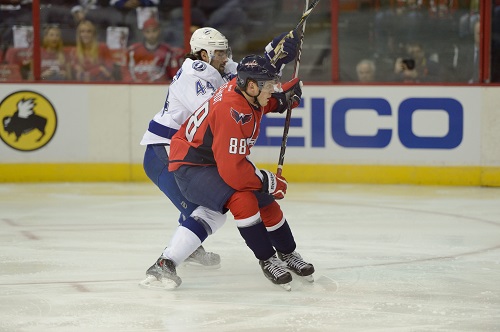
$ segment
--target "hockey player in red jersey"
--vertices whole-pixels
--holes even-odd
[[[296,244],[289,226],[279,205],[274,199],[283,199],[287,189],[287,183],[284,178],[267,170],[259,170],[249,159],[251,147],[255,144],[259,133],[262,116],[269,112],[283,112],[290,102],[292,107],[297,107],[301,95],[300,80],[294,79],[281,86],[277,71],[264,57],[253,55],[245,57],[239,64],[236,78],[221,87],[211,99],[205,103],[189,118],[183,124],[171,142],[169,160],[169,171],[173,172],[180,189],[189,201],[219,212],[231,211],[241,235],[258,260],[266,278],[289,289],[292,277],[287,269],[312,281],[313,265],[304,261],[296,251]]]
[[[145,21],[142,29],[144,41],[136,43],[130,46],[127,53],[127,57],[128,75],[124,75],[124,81],[145,82],[163,82],[172,80],[180,66],[184,55],[182,50],[172,47],[167,44],[160,41],[160,24],[156,19],[151,18]]]
[[[197,108],[211,98],[217,89],[236,76],[237,64],[229,58],[229,46],[226,37],[214,28],[204,27],[195,31],[190,39],[191,53],[187,55],[181,67],[169,87],[164,106],[152,119],[141,141],[141,145],[147,145],[144,156],[144,170],[153,183],[165,194],[180,212],[179,225],[170,241],[154,264],[147,269],[145,279],[139,283],[144,288],[170,288],[180,286],[181,280],[175,274],[175,267],[184,262],[214,268],[220,266],[220,255],[206,251],[202,245],[205,239],[223,226],[226,220],[226,215],[191,202],[184,197],[178,186],[173,173],[168,171],[170,146],[171,138],[180,128],[183,122],[195,112]],[[271,59],[282,44],[281,55],[273,66],[280,72],[284,66],[296,58],[298,41],[297,33],[290,37],[287,32],[274,38],[266,47],[264,57]]]

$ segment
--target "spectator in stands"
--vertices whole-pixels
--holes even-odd
[[[234,52],[241,50],[247,47],[247,39],[241,36],[247,36],[248,29],[250,22],[249,14],[252,3],[258,3],[255,1],[247,1],[237,0],[221,1],[223,0],[208,1],[200,0],[199,5],[203,8],[208,9],[210,2],[216,8],[207,16],[208,18],[206,24],[218,30],[225,35],[228,40],[231,40],[232,50]],[[268,13],[261,13],[262,17]],[[245,8],[244,2],[248,2]],[[259,9],[263,9],[260,6]]]
[[[374,57],[381,60],[386,59],[392,60],[396,54],[400,51],[400,47],[413,40],[421,35],[425,26],[426,18],[423,14],[421,6],[421,1],[413,0],[396,0],[394,6],[391,5],[387,8],[376,12],[373,25],[373,36],[375,44],[375,52]]]
[[[124,9],[127,10],[132,9],[136,9],[137,7],[158,6],[159,4],[159,0],[110,0],[110,4],[120,9]]]
[[[161,0],[110,0],[110,5],[117,9],[119,13],[119,20],[118,25],[125,26],[129,28],[130,36],[131,40],[138,40],[140,35],[140,30],[142,26],[138,20],[141,9],[151,9],[158,14],[158,6]]]
[[[15,25],[32,25],[32,0],[0,0],[0,52],[4,51],[13,43],[12,38],[12,27]]]
[[[9,47],[5,53],[5,62],[11,65],[15,65],[19,70],[21,75],[24,80],[33,80],[32,60],[33,62],[33,31],[32,27],[23,26],[17,29],[20,36],[18,42],[21,46],[17,46]]]
[[[471,36],[474,24],[478,21],[480,17],[479,12],[479,0],[471,0],[469,6],[469,10],[466,11],[459,19],[458,33],[460,38]]]
[[[161,22],[165,22],[162,28],[162,32],[163,40],[168,41],[169,45],[182,48],[184,47],[184,15],[182,7],[178,7],[171,10],[167,14],[160,12],[160,19],[163,15],[165,19]],[[206,17],[202,10],[196,7],[191,7],[191,18],[190,35],[199,28],[203,27],[208,26]]]
[[[406,45],[406,54],[404,57],[400,57],[396,59],[394,67],[394,81],[397,81],[409,83],[435,82],[441,79],[441,71],[438,62],[432,57],[427,56],[422,44],[415,42],[411,42]]]
[[[63,41],[66,46],[74,46],[76,43],[74,32],[79,23],[85,20],[91,21],[95,26],[99,34],[99,41],[104,41],[106,36],[106,28],[109,26],[116,26],[119,18],[119,14],[117,10],[109,5],[109,0],[55,0],[51,0],[49,5],[41,7],[41,19],[43,23],[59,25],[62,31],[62,35]]]
[[[465,35],[468,37],[467,42],[462,44],[459,49],[457,49],[456,59],[456,64],[452,69],[453,80],[456,82],[471,83],[479,83],[480,55],[480,22],[476,20],[471,28],[471,32]]]
[[[69,62],[65,55],[63,45],[60,28],[56,26],[48,26],[44,31],[41,52],[41,78],[44,80],[65,80],[70,79],[70,69]]]
[[[356,71],[357,77],[359,82],[367,83],[368,82],[374,82],[375,80],[376,70],[376,66],[374,62],[374,61],[367,59],[363,59],[358,63],[356,67]]]
[[[144,23],[142,31],[144,40],[130,46],[128,51],[127,60],[130,77],[129,79],[135,82],[146,82],[169,81],[172,79],[179,68],[184,54],[182,49],[174,48],[165,43],[160,42],[160,24],[156,19],[150,18]]]
[[[468,83],[479,83],[479,54],[480,54],[479,50],[481,38],[481,24],[478,20],[474,25],[473,31],[474,35],[474,45],[471,52],[465,56],[469,58],[468,64],[466,70],[465,68],[467,74],[466,78]]]
[[[83,21],[77,26],[76,39],[76,47],[71,55],[71,63],[74,79],[87,82],[92,81],[108,81],[112,79],[112,74],[113,62],[111,54],[106,44],[98,42],[96,29],[92,22],[88,21]]]
[[[109,7],[109,0],[79,0],[77,5],[72,7],[71,11],[73,18],[77,25],[84,20],[89,20],[95,25],[97,30],[100,34],[98,37],[100,41],[104,41],[106,29],[108,27],[117,25],[119,19],[119,15],[113,7]]]

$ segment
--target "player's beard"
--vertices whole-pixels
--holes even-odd
[[[225,64],[224,64],[220,62],[219,62],[217,66],[214,66],[213,61],[214,63],[213,59],[210,64],[211,65],[222,75],[220,76],[224,76],[225,74]]]
[[[226,75],[225,74],[225,66],[221,64],[222,65],[219,65],[217,69],[221,75],[222,76]]]

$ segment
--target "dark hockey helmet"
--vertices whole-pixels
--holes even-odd
[[[278,84],[280,78],[275,68],[270,64],[268,60],[261,56],[257,55],[250,55],[243,58],[239,63],[237,67],[237,84],[240,89],[245,90],[249,80],[256,81],[261,91],[264,86],[265,82],[270,81],[274,81],[274,84]]]

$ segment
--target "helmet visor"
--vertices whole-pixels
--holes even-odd
[[[220,61],[224,61],[225,59],[229,58],[229,54],[230,54],[228,50],[214,50],[213,54],[213,58]]]
[[[271,93],[280,92],[282,91],[281,84],[282,83],[278,80],[280,79],[275,79],[271,80],[258,82],[259,87],[262,91]]]

